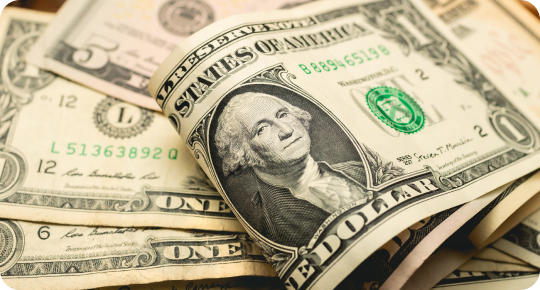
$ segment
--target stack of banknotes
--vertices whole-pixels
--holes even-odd
[[[0,15],[0,277],[12,289],[118,289],[257,289],[316,290],[339,289],[389,290],[462,289],[525,289],[537,282],[540,268],[540,71],[540,21],[514,0],[123,0],[68,0],[56,15],[7,7]]]

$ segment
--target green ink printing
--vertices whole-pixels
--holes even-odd
[[[366,96],[367,105],[376,117],[384,123],[399,132],[409,134],[417,132],[423,128],[425,121],[425,116],[423,111],[414,99],[401,90],[395,88],[382,86],[374,88],[369,91]]]

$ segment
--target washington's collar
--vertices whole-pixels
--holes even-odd
[[[301,187],[306,185],[310,182],[315,179],[320,175],[320,171],[318,163],[309,155],[306,159],[305,166],[301,168],[296,172],[291,172],[287,174],[281,175],[275,176],[277,175],[266,174],[262,173],[256,174],[260,180],[272,186],[294,190]]]
[[[364,198],[367,202],[368,195],[361,184],[341,169],[345,166],[332,167],[325,162],[315,162],[311,156],[307,159],[305,168],[302,175],[294,180],[295,187],[285,185],[280,176],[264,179],[260,176],[256,174],[258,182],[258,191],[251,199],[253,206],[262,207],[264,203],[267,207],[281,207],[280,203],[275,204],[276,200],[291,202],[293,197],[296,200],[304,200],[325,211],[329,212],[333,212],[345,204]],[[290,179],[288,184],[293,184]],[[361,162],[360,164],[355,166],[361,166]]]

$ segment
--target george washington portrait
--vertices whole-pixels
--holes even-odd
[[[277,90],[269,92],[244,90],[230,97],[221,107],[215,126],[213,145],[219,156],[221,166],[215,166],[222,179],[233,179],[226,191],[234,205],[253,228],[265,237],[277,243],[289,246],[300,247],[306,245],[320,226],[332,213],[353,202],[367,203],[373,199],[372,193],[366,189],[366,170],[351,141],[333,119],[304,97],[290,93],[283,95]],[[256,185],[249,187],[243,187],[248,181]]]

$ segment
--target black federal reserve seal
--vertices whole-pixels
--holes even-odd
[[[94,122],[97,128],[104,134],[114,138],[130,138],[136,136],[141,133],[149,127],[153,120],[154,114],[152,111],[133,105],[126,103],[111,97],[107,97],[99,103],[94,112]]]
[[[0,219],[0,273],[3,273],[11,268],[19,259],[23,251],[24,247],[24,235],[19,225],[15,222],[8,220]]]
[[[16,148],[9,146],[0,146],[0,200],[7,198],[16,192],[23,184],[27,175],[27,163],[21,152],[19,152]]]
[[[165,29],[177,35],[188,36],[208,25],[214,21],[214,13],[211,6],[205,2],[200,0],[172,0],[167,2],[160,8],[159,15],[159,20]]]

